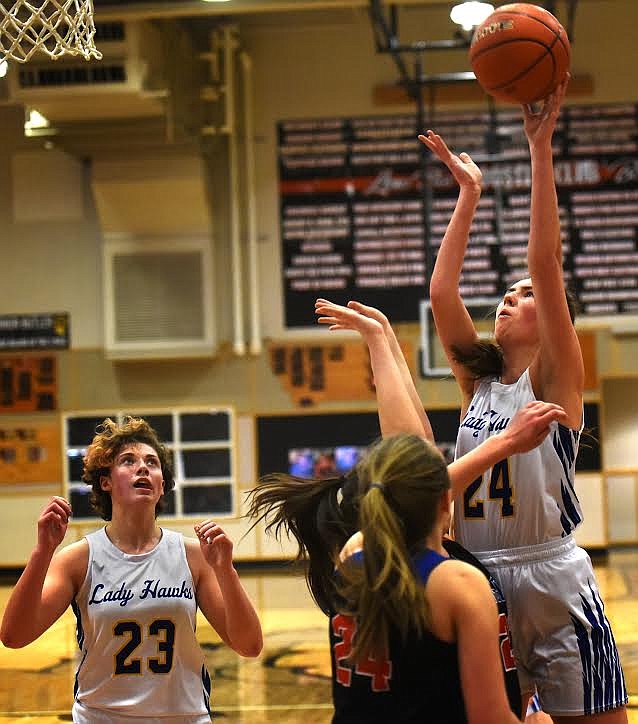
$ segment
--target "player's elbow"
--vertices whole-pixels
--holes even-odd
[[[240,647],[236,648],[236,650],[243,658],[255,658],[261,654],[263,647],[263,637],[260,635],[246,642]]]
[[[0,632],[0,640],[6,648],[15,649],[22,648],[30,643],[31,641],[8,630],[2,629]]]
[[[433,273],[430,284],[429,291],[430,301],[432,305],[440,305],[444,303],[447,296],[449,299],[449,293],[450,287],[449,280],[445,280],[442,275],[435,272]]]

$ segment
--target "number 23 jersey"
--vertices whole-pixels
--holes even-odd
[[[116,548],[103,529],[86,536],[89,546],[89,558],[86,577],[72,606],[77,620],[77,637],[82,657],[76,674],[75,699],[84,707],[123,716],[193,717],[193,721],[209,720],[210,678],[204,664],[204,656],[195,635],[197,609],[194,584],[187,560],[183,535],[162,528],[162,539],[152,551],[141,554],[127,554]]]
[[[575,466],[580,432],[552,422],[549,434],[538,447],[526,453],[513,455],[499,462],[470,484],[463,495],[455,500],[454,517],[455,537],[464,547],[473,552],[490,551],[530,546],[561,538],[571,533],[582,520],[582,513],[574,485]],[[476,447],[489,437],[504,430],[518,411],[535,398],[527,369],[515,383],[507,385],[490,378],[484,378],[479,383],[458,432],[456,451],[457,459]]]

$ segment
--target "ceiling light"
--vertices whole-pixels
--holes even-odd
[[[0,60],[0,78],[1,78],[5,77],[8,71],[8,64],[6,60],[2,60],[1,62]]]
[[[39,129],[48,128],[50,124],[49,120],[36,110],[32,108],[29,113],[29,117],[25,124],[25,130],[29,131],[33,131]]]
[[[451,9],[450,17],[453,22],[462,26],[465,31],[470,31],[475,27],[481,24],[494,10],[494,6],[490,3],[480,2],[476,0],[469,1],[457,4]]]

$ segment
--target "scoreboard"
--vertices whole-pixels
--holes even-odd
[[[286,327],[314,326],[314,301],[319,295],[341,303],[353,298],[379,307],[395,322],[419,321],[419,302],[426,298],[429,275],[459,191],[448,170],[419,143],[413,115],[343,119],[291,120],[278,123],[282,264]],[[564,107],[553,140],[566,281],[579,300],[582,316],[638,314],[638,104],[615,105]],[[527,275],[526,267],[531,177],[528,149],[520,109],[439,113],[428,121],[455,153],[468,152],[483,170],[484,190],[472,227],[460,289],[466,302],[500,296],[511,282]]]

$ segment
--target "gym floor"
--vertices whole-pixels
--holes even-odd
[[[255,571],[241,570],[241,576],[260,613],[265,641],[264,649],[259,659],[249,660],[241,659],[223,645],[203,618],[198,622],[198,637],[205,650],[209,669],[213,680],[213,707],[215,718],[230,724],[263,724],[273,722],[280,724],[329,724],[331,717],[330,662],[327,641],[327,620],[314,606],[306,589],[303,577],[286,567]],[[10,650],[0,646],[0,724],[11,722],[46,724],[71,720],[72,691],[76,664],[75,619],[69,609],[54,626],[37,641],[24,649]],[[630,695],[629,724],[638,724],[638,549],[622,549],[593,561],[620,652]],[[0,607],[3,611],[12,583],[6,583],[0,587]]]

